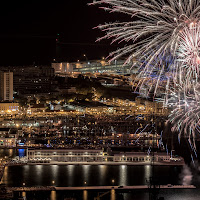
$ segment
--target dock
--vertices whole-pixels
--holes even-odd
[[[7,187],[8,192],[9,191],[13,191],[18,192],[23,191],[27,192],[32,191],[74,191],[93,190],[98,190],[96,191],[103,190],[140,190],[147,189],[150,187],[147,185],[136,185],[134,186],[89,186],[71,187],[58,187],[54,186],[38,187]],[[169,184],[167,185],[160,185],[159,189],[194,189],[197,188],[193,185],[173,185]]]
[[[118,190],[138,190],[147,189],[150,187],[147,185],[137,185],[133,186],[94,186],[78,187],[55,187],[55,190],[59,191],[64,190],[113,190],[111,189]],[[160,189],[194,189],[197,188],[193,185],[162,185],[161,184]]]

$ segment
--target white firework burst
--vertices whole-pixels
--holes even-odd
[[[170,71],[170,79],[172,76],[174,81],[179,84],[185,84],[185,88],[189,87],[194,80],[197,80],[193,78],[198,76],[198,69],[194,70],[195,65],[188,65],[190,56],[185,56],[185,58],[179,54],[179,59],[185,59],[184,64],[180,66],[180,62],[177,62],[177,53],[181,53],[181,48],[188,45],[183,43],[188,41],[184,37],[188,37],[191,33],[190,28],[192,23],[199,24],[200,10],[200,1],[198,0],[152,0],[100,0],[91,4],[100,4],[104,10],[112,12],[117,12],[126,14],[130,16],[130,22],[116,22],[98,26],[101,30],[105,31],[105,36],[97,40],[108,39],[112,39],[112,43],[117,42],[119,43],[124,42],[129,45],[124,46],[109,54],[111,61],[126,55],[127,57],[126,63],[131,62],[134,57],[141,61],[145,61],[145,66],[142,62],[139,78],[144,77],[144,78],[149,77],[157,71],[157,81],[159,82],[165,73]],[[167,56],[172,57],[170,67],[166,69],[165,63],[165,59]],[[187,76],[187,81],[183,81],[180,76],[184,77]],[[199,31],[198,27],[195,31]],[[189,51],[185,51],[185,53],[189,53]]]
[[[97,40],[110,39],[114,42],[120,43],[125,42],[125,46],[116,50],[109,55],[111,61],[117,59],[122,56],[127,56],[126,63],[131,62],[133,58],[137,58],[142,63],[138,77],[140,87],[148,85],[150,90],[154,87],[154,96],[159,87],[166,87],[166,103],[169,107],[170,101],[167,94],[172,94],[175,101],[172,105],[172,113],[169,118],[173,125],[173,129],[185,134],[195,137],[195,133],[200,131],[199,124],[200,111],[198,83],[200,60],[199,47],[200,49],[200,0],[99,0],[92,3],[94,5],[101,5],[104,10],[111,12],[117,12],[126,14],[131,17],[129,22],[120,22],[108,23],[104,25],[100,25],[97,27],[105,32],[105,36]]]

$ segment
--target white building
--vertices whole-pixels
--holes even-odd
[[[94,149],[28,149],[27,154],[27,155],[29,162],[37,163],[49,161],[47,162],[123,162],[121,163],[128,162],[134,163],[151,164],[153,160],[156,163],[162,164],[166,164],[171,162],[170,155],[166,153],[160,153],[155,152],[153,158],[153,156],[143,152],[132,152],[120,153],[112,155],[107,155],[107,153],[102,150]],[[176,160],[179,161],[179,164],[183,164],[184,160],[180,157],[181,158]]]
[[[166,153],[159,153],[155,152],[154,155],[154,159],[150,154],[149,156],[146,152],[146,154],[142,152],[128,152],[124,153],[116,154],[114,156],[114,161],[121,162],[145,162],[149,163],[153,161],[154,160],[156,162],[170,162],[170,155]]]
[[[51,161],[64,162],[86,162],[99,161],[103,161],[103,151],[101,150],[87,149],[28,149],[28,153],[27,153],[29,162],[33,162],[39,160],[43,160],[50,159]]]

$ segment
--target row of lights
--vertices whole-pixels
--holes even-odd
[[[113,185],[115,181],[113,178],[112,181]],[[54,181],[53,179],[52,184],[55,184],[55,180]],[[84,185],[88,184],[86,183],[88,182],[84,181]],[[26,185],[24,181],[23,184],[24,187]]]

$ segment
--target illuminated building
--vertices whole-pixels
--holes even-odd
[[[1,71],[0,74],[0,97],[2,101],[13,101],[13,72],[7,71],[8,72],[4,71]]]
[[[151,155],[146,154],[148,153],[138,152],[131,152],[121,153],[110,155],[107,154],[107,152],[103,152],[103,150],[93,149],[28,149],[27,155],[28,157],[29,162],[34,163],[39,163],[46,162],[46,161],[55,163],[60,162],[103,162],[101,163],[110,162],[129,162],[136,163],[140,162],[144,164],[150,164],[152,161],[157,162],[161,164],[166,164],[171,162],[171,159],[169,154],[157,152],[154,153],[154,157]],[[180,164],[184,164],[184,159],[180,157],[175,160],[180,162],[178,163]]]
[[[47,107],[43,104],[35,104],[30,107],[30,110],[28,110],[28,113],[30,111],[30,113],[43,112],[45,112],[46,108]]]
[[[69,63],[52,63],[52,67],[55,69],[55,73],[58,75],[73,73],[79,73],[83,74],[88,73],[97,73],[116,74],[124,74],[137,73],[138,69],[136,67],[132,68],[133,63],[127,64],[124,65],[125,61],[126,60],[115,60],[115,61],[110,63],[104,60],[89,60],[91,61],[87,61],[79,62],[81,61]]]
[[[16,147],[16,143],[18,136],[16,129],[15,131],[10,129],[11,128],[0,128],[0,147]]]
[[[17,103],[0,103],[0,114],[6,114],[4,113],[11,114],[19,111],[19,104]]]
[[[98,161],[103,161],[103,151],[101,150],[96,150],[86,149],[88,150],[80,149],[39,149],[29,149],[28,152],[28,158],[29,160],[36,159],[51,159],[52,161],[69,162],[76,162]]]
[[[62,63],[52,63],[52,68],[54,68],[56,74],[59,73],[72,73],[73,71],[73,67],[70,63],[64,62],[60,62]]]

